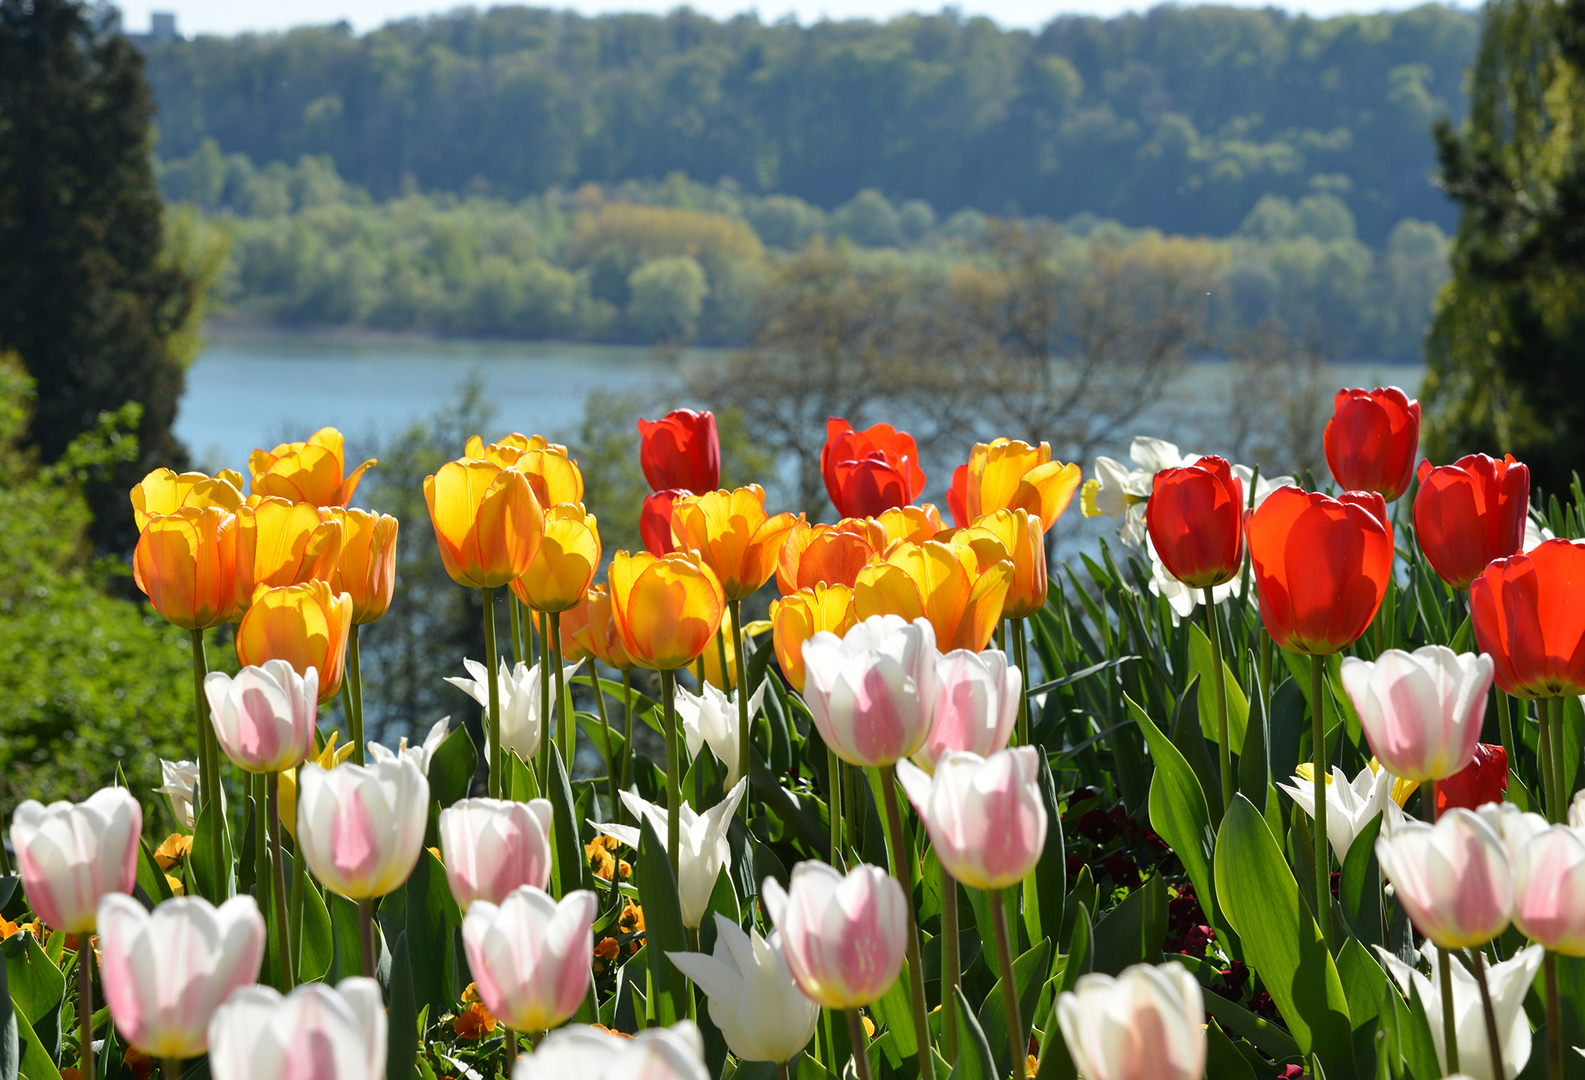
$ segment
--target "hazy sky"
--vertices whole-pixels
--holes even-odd
[[[458,5],[445,0],[153,0],[121,0],[125,27],[135,31],[147,28],[150,10],[175,12],[183,34],[278,30],[307,23],[331,23],[344,18],[361,32],[392,19],[447,10]],[[837,19],[860,17],[882,19],[911,10],[933,9],[914,0],[737,0],[694,0],[691,7],[718,18],[756,9],[763,20],[772,21],[791,13],[805,24],[827,17]],[[958,6],[966,15],[988,15],[1006,27],[1038,27],[1057,14],[1075,12],[1108,15],[1151,7],[1155,0],[963,0]],[[1280,5],[1319,16],[1410,7],[1419,0],[1302,0]],[[676,0],[580,0],[566,5],[588,14],[622,11],[664,12],[679,6]],[[537,6],[563,6],[550,0],[533,0]],[[1231,1],[1241,6],[1262,7],[1268,3]],[[491,6],[487,0],[474,6]]]

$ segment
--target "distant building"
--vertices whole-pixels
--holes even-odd
[[[144,33],[124,31],[124,36],[133,43],[143,48],[166,44],[183,39],[177,27],[177,14],[170,12],[153,11],[150,15],[150,25],[148,31]],[[114,16],[115,22],[118,26],[121,21],[118,9]]]

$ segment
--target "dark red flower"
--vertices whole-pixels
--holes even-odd
[[[926,477],[918,463],[918,451],[913,437],[886,424],[877,424],[861,432],[855,430],[843,418],[828,419],[826,442],[822,452],[821,467],[827,490],[840,517],[874,517],[889,509],[910,504],[924,487]]]
[[[1500,745],[1480,743],[1470,764],[1461,771],[1448,778],[1435,782],[1437,816],[1454,807],[1461,807],[1472,810],[1486,803],[1502,801],[1507,790],[1509,774],[1506,750]]]
[[[1418,443],[1421,408],[1418,400],[1412,400],[1397,386],[1371,390],[1341,389],[1335,397],[1333,417],[1329,420],[1324,435],[1325,456],[1334,477],[1344,490],[1379,492],[1387,502],[1395,500],[1406,491],[1412,478]]]
[[[1501,462],[1483,454],[1468,455],[1449,465],[1433,467],[1425,460],[1419,466],[1420,487],[1414,501],[1413,517],[1417,541],[1433,568],[1451,587],[1465,589],[1492,562],[1522,551],[1530,485],[1528,467],[1508,455]]]
[[[698,494],[719,488],[720,466],[720,451],[715,419],[711,412],[677,408],[656,422],[638,419],[637,426],[641,436],[640,466],[653,491],[684,489]]]
[[[1244,494],[1241,480],[1233,474],[1229,461],[1209,455],[1184,468],[1163,469],[1154,475],[1152,493],[1146,507],[1146,524],[1153,545],[1167,571],[1190,588],[1201,589],[1226,583],[1239,573],[1243,559],[1243,530]]]
[[[1579,599],[1585,589],[1585,543],[1556,539],[1543,542],[1531,551],[1495,560],[1470,585],[1470,603],[1474,634],[1480,650],[1493,656],[1495,681],[1504,692],[1528,699],[1585,694],[1585,606]]]
[[[684,489],[669,489],[655,492],[646,498],[642,506],[639,527],[646,549],[656,556],[663,556],[676,549],[672,531],[672,514],[675,501],[693,493]]]

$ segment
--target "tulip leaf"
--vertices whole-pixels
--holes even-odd
[[[1249,1062],[1226,1035],[1214,1024],[1207,1024],[1206,1029],[1206,1075],[1221,1080],[1256,1080],[1254,1072]],[[1390,1080],[1384,1077],[1378,1080]]]
[[[1278,1025],[1250,1012],[1242,1006],[1216,993],[1208,993],[1203,996],[1207,1014],[1229,1031],[1239,1035],[1266,1055],[1278,1062],[1298,1059],[1301,1055],[1291,1035]]]
[[[607,728],[598,715],[578,711],[575,715],[577,723],[606,762],[620,762],[620,755],[626,744],[624,736],[613,723]]]
[[[1335,963],[1344,989],[1345,1000],[1349,1003],[1351,1024],[1357,1036],[1362,1029],[1374,1030],[1374,1022],[1378,1016],[1382,992],[1387,988],[1387,976],[1380,963],[1373,959],[1359,939],[1349,938],[1338,952]]]
[[[303,916],[301,925],[302,941],[298,943],[300,982],[323,980],[330,971],[334,960],[334,945],[331,918],[324,899],[315,885],[305,877],[303,884]]]
[[[405,928],[397,935],[404,938],[409,949],[410,991],[418,1006],[428,1005],[431,1015],[440,1016],[459,999],[461,988],[451,986],[451,953],[454,930],[461,923],[461,916],[451,895],[443,865],[433,852],[426,848],[421,850],[413,872],[405,885]]]
[[[732,876],[724,866],[718,876],[703,919],[699,928],[699,951],[708,954],[713,953],[717,932],[714,914],[719,914],[735,925],[742,925],[741,912]]]
[[[1094,909],[1097,892],[1090,867],[1087,863],[1080,868],[1064,906],[1063,945],[1070,948],[1076,913],[1082,910],[1087,913]]]
[[[1395,985],[1387,984],[1380,998],[1379,1015],[1390,1066],[1401,1063],[1416,1080],[1423,1077],[1434,1078],[1443,1074],[1425,1011],[1417,990],[1412,984],[1408,1001],[1401,997]],[[1397,1075],[1403,1069],[1393,1068],[1392,1072]]]
[[[1375,853],[1375,842],[1382,824],[1383,815],[1378,813],[1358,832],[1347,853],[1342,870],[1338,899],[1357,940],[1366,945],[1379,945],[1385,943],[1382,915],[1382,889],[1380,872]],[[1356,1000],[1351,993],[1350,1000]]]
[[[818,851],[827,850],[829,846],[829,834],[811,795],[798,795],[783,787],[778,778],[757,748],[750,747],[750,786],[761,807],[769,812],[810,849]]]
[[[1249,657],[1249,667],[1254,694],[1251,700],[1248,721],[1237,764],[1237,789],[1250,799],[1256,809],[1264,813],[1270,780],[1270,761],[1268,728],[1264,692],[1260,679],[1258,664],[1251,650]]]
[[[59,1011],[65,994],[65,977],[44,951],[31,931],[23,931],[5,940],[0,949],[4,955],[10,997],[24,1019],[34,1025]]]
[[[526,802],[542,796],[537,780],[532,769],[514,752],[509,752],[504,756],[503,767],[503,790],[509,791],[511,800],[521,802]]]
[[[164,871],[160,869],[149,848],[146,841],[140,837],[136,881],[149,900],[156,904],[171,898],[172,893]]]
[[[1256,970],[1303,1054],[1315,1052],[1335,1080],[1354,1076],[1350,1014],[1337,969],[1286,861],[1262,818],[1250,802],[1239,795],[1228,810],[1216,844],[1215,869],[1217,895],[1226,918],[1241,939],[1246,961]]]
[[[1200,724],[1205,738],[1214,742],[1218,741],[1218,718],[1211,643],[1208,635],[1198,623],[1189,623],[1189,677],[1199,677],[1198,700]],[[1224,658],[1222,664],[1225,682],[1230,748],[1231,753],[1241,753],[1246,732],[1250,708],[1248,699]]]
[[[1091,923],[1085,904],[1081,902],[1076,904],[1076,913],[1073,924],[1069,948],[1060,978],[1058,993],[1070,990],[1079,977],[1093,971],[1093,937]]]
[[[334,948],[330,982],[339,983],[342,979],[363,974],[363,960],[358,909],[357,903],[336,893],[327,893]],[[374,921],[377,951],[384,953],[383,930],[377,917]]]
[[[431,799],[445,809],[468,795],[478,766],[479,754],[465,725],[459,725],[445,737],[430,759],[428,774]]]
[[[262,910],[266,910],[267,899],[262,889],[256,887],[257,858],[256,853],[257,810],[255,798],[250,794],[244,798],[243,828],[240,835],[242,843],[237,862],[237,893],[242,894],[253,892]],[[253,784],[254,776],[248,773],[246,780],[250,789]]]
[[[898,977],[879,1000],[871,1008],[875,1019],[889,1028],[892,1035],[892,1045],[899,1059],[915,1057],[918,1049],[910,998],[911,974],[908,962],[904,960]]]
[[[1094,970],[1115,976],[1131,964],[1159,962],[1168,919],[1165,879],[1158,873],[1133,891],[1093,927]]]
[[[1293,776],[1298,763],[1302,736],[1309,731],[1306,697],[1299,680],[1290,678],[1282,681],[1271,697],[1270,720],[1268,730],[1270,743],[1269,754],[1271,772],[1274,782]]]
[[[16,1029],[20,1042],[19,1074],[26,1080],[61,1080],[57,1065],[32,1026],[22,1016],[16,1016]]]
[[[646,936],[645,950],[650,976],[650,1001],[655,1023],[660,1026],[669,1026],[688,1015],[688,983],[681,971],[666,958],[666,953],[691,951],[683,927],[676,879],[672,873],[664,841],[657,836],[647,816],[640,823],[641,837],[637,864],[634,869],[634,881],[643,900]]]
[[[1047,834],[1041,856],[1034,870],[1025,878],[1023,902],[1025,927],[1031,942],[1046,937],[1058,938],[1062,927],[1066,894],[1066,857],[1061,816],[1054,779],[1045,752],[1038,754],[1037,783],[1047,818]]]
[[[221,867],[226,880],[217,881],[212,850],[210,818],[211,808],[206,806],[196,814],[193,836],[194,840],[188,859],[189,875],[199,895],[217,905],[228,898],[231,885],[230,876],[233,854],[229,832],[223,819],[220,831],[222,844]]]
[[[1564,956],[1556,956],[1559,993],[1561,1008],[1563,1046],[1568,1047],[1585,1046],[1585,958]],[[1573,1080],[1585,1075],[1585,1058],[1565,1050],[1565,1076]],[[1540,1037],[1534,1055],[1540,1056]]]
[[[417,1008],[408,937],[405,931],[398,934],[391,960],[388,1005],[386,1080],[410,1080],[414,1073],[418,1045]]]
[[[10,996],[7,976],[8,966],[0,962],[0,1080],[17,1080],[19,1070],[21,1047],[19,1040],[19,1020]]]
[[[1013,976],[1019,999],[1021,1027],[1020,1047],[1027,1047],[1036,1009],[1047,974],[1051,950],[1051,940],[1045,939],[1013,961]],[[1007,1021],[1002,983],[999,977],[985,999],[978,1016],[979,1023],[993,1052],[1001,1075],[1007,1075],[1015,1064],[1001,1055],[1010,1053]]]
[[[550,800],[553,806],[553,828],[556,852],[555,861],[561,891],[556,895],[561,896],[574,890],[592,888],[592,873],[585,857],[574,813],[575,806],[566,770],[558,747],[551,745]]]
[[[957,1030],[958,1057],[947,1080],[999,1080],[994,1056],[986,1036],[961,988],[957,987],[954,992],[956,997],[955,1015]]]

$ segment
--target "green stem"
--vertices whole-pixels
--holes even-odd
[[[827,769],[828,781],[827,796],[828,816],[830,831],[831,864],[835,867],[841,867],[841,764],[834,751],[828,745],[827,750]]]
[[[1546,1002],[1547,1060],[1549,1080],[1563,1080],[1563,1048],[1557,954],[1549,950],[1545,954],[1543,966]]]
[[[1438,955],[1440,990],[1441,995],[1446,1066],[1445,1075],[1450,1076],[1460,1072],[1459,1058],[1456,1035],[1456,1017],[1454,1011],[1454,1001],[1451,970],[1451,956],[1449,950],[1438,946]]]
[[[847,847],[851,850],[862,851],[862,833],[863,817],[861,811],[863,795],[859,787],[863,781],[862,770],[844,763],[841,785],[846,807]]]
[[[521,662],[523,655],[523,631],[520,606],[514,593],[508,599],[509,622],[512,646],[512,657],[513,663]]]
[[[1009,1044],[1013,1075],[1021,1080],[1027,1075],[1027,1048],[1022,1039],[1022,1023],[1021,1010],[1013,967],[1013,961],[1002,889],[987,890],[994,929],[1008,1030]]]
[[[1551,729],[1548,719],[1548,708],[1544,699],[1538,705],[1538,734],[1537,769],[1543,787],[1545,815],[1548,821],[1554,823],[1559,821],[1557,809],[1557,795],[1555,789],[1555,771],[1552,763],[1551,740]]]
[[[1020,618],[1011,620],[1011,631],[1014,662],[1018,667],[1022,678],[1019,699],[1019,706],[1016,724],[1016,744],[1022,746],[1031,744],[1030,705],[1028,691],[1032,683],[1028,663],[1028,646],[1025,629],[1025,619]]]
[[[957,1059],[957,1035],[955,1018],[956,1000],[955,991],[960,982],[961,964],[958,924],[957,883],[943,867],[942,872],[942,910],[941,917],[943,949],[943,962],[941,996],[943,1011],[942,1026],[945,1037],[946,1058],[954,1063]]]
[[[732,634],[735,654],[736,686],[736,697],[739,721],[739,753],[738,774],[739,778],[747,778],[750,774],[752,731],[750,724],[745,648],[741,626],[741,600],[732,600],[729,604],[730,630]],[[743,798],[739,806],[745,823],[750,820],[751,799]],[[725,666],[723,662],[723,679],[725,676]]]
[[[503,775],[502,764],[504,759],[501,746],[500,709],[497,643],[493,608],[495,588],[483,588],[482,592],[485,645],[485,674],[488,690],[488,727],[490,738],[490,751],[488,767],[488,793],[491,798],[502,798]]]
[[[375,978],[377,965],[377,950],[374,919],[374,901],[371,897],[358,900],[359,923],[362,958],[362,972],[365,977]]]
[[[1496,693],[1500,735],[1501,741],[1509,768],[1516,771],[1518,766],[1518,760],[1515,750],[1510,713],[1510,700],[1507,694],[1498,689]]]
[[[918,930],[913,903],[912,861],[906,847],[896,799],[895,764],[879,765],[879,777],[890,844],[889,849],[893,872],[903,889],[907,912],[906,953],[910,971],[910,997],[922,1080],[935,1080],[923,980]]]
[[[539,779],[541,796],[549,798],[550,747],[553,740],[550,666],[551,662],[548,617],[536,612],[540,644],[538,667],[540,689],[539,732]]]
[[[570,778],[574,765],[576,753],[576,724],[566,705],[566,693],[560,627],[560,612],[550,612],[546,617],[550,626],[551,660],[556,692],[555,708],[556,730],[563,738],[565,744],[563,750],[564,764]]]
[[[278,950],[280,962],[280,975],[283,993],[289,991],[295,986],[292,960],[296,956],[291,944],[295,939],[291,936],[287,912],[286,894],[280,835],[278,784],[278,773],[271,772],[266,775],[267,799],[272,866],[271,888],[276,923],[279,935]]]
[[[1317,903],[1316,908],[1317,922],[1324,941],[1331,942],[1330,849],[1327,828],[1325,729],[1323,695],[1324,658],[1319,655],[1311,655],[1311,692],[1314,819],[1314,872]]]
[[[1220,635],[1212,587],[1204,587],[1203,594],[1207,631],[1211,648],[1211,659],[1217,702],[1218,742],[1222,804],[1224,811],[1231,807],[1234,791],[1225,675],[1221,652]]]
[[[504,1028],[504,1050],[505,1061],[504,1076],[509,1080],[514,1073],[519,1049],[518,1045],[517,1032],[509,1028]]]
[[[668,817],[667,822],[667,850],[673,876],[680,889],[680,766],[675,709],[675,672],[670,670],[660,671],[662,695],[663,723],[666,745],[666,772]]]
[[[602,727],[605,751],[605,760],[609,795],[611,807],[609,820],[618,822],[617,807],[619,801],[619,794],[616,758],[612,752],[612,737],[604,691],[601,685],[597,664],[592,656],[590,662],[590,674],[598,714]]]
[[[257,898],[263,898],[270,869],[269,824],[267,810],[267,795],[269,781],[265,774],[246,774],[249,779],[254,802],[255,884],[255,894]]]
[[[96,1076],[93,1045],[93,995],[92,968],[94,953],[87,933],[77,935],[78,945],[77,956],[80,1067],[82,1080],[93,1080]]]
[[[224,853],[226,824],[222,807],[218,744],[209,715],[208,703],[204,688],[207,666],[202,630],[194,629],[191,633],[192,660],[195,694],[201,793],[208,812],[213,879],[218,893],[217,899],[226,897],[229,893],[229,870]]]
[[[777,1080],[790,1080],[790,1076],[787,1062],[776,1062]]]
[[[1494,1078],[1504,1078],[1505,1074],[1501,1053],[1499,1032],[1488,984],[1484,959],[1481,948],[1477,947],[1470,950],[1474,960],[1475,976],[1480,995]]]
[[[349,627],[346,676],[350,691],[350,700],[353,706],[349,720],[349,732],[353,747],[351,759],[355,764],[365,765],[365,744],[361,684],[361,675],[359,641],[359,629],[356,623]]]
[[[161,1070],[162,1080],[181,1080],[182,1074],[182,1067],[180,1059],[174,1058],[163,1058],[161,1064]]]
[[[873,1080],[867,1054],[867,1039],[860,1014],[857,1009],[845,1010],[848,1026],[857,1080]]]
[[[289,922],[290,941],[302,942],[302,929],[307,883],[305,862],[302,857],[300,845],[294,845],[294,857],[292,879],[291,906]],[[294,983],[300,979],[302,958],[300,952],[292,956],[293,975]],[[302,766],[298,766],[295,771],[296,791],[301,792]]]
[[[634,725],[636,711],[632,701],[632,678],[630,669],[622,672],[623,680],[623,695],[625,736],[621,774],[621,785],[619,790],[628,790],[631,783],[631,773],[633,753]],[[622,805],[619,800],[616,807],[617,817],[612,820],[621,821]]]
[[[1558,802],[1557,815],[1554,820],[1558,823],[1565,823],[1572,793],[1567,758],[1567,748],[1563,733],[1565,706],[1563,697],[1550,698],[1550,719],[1554,774],[1554,786]]]

